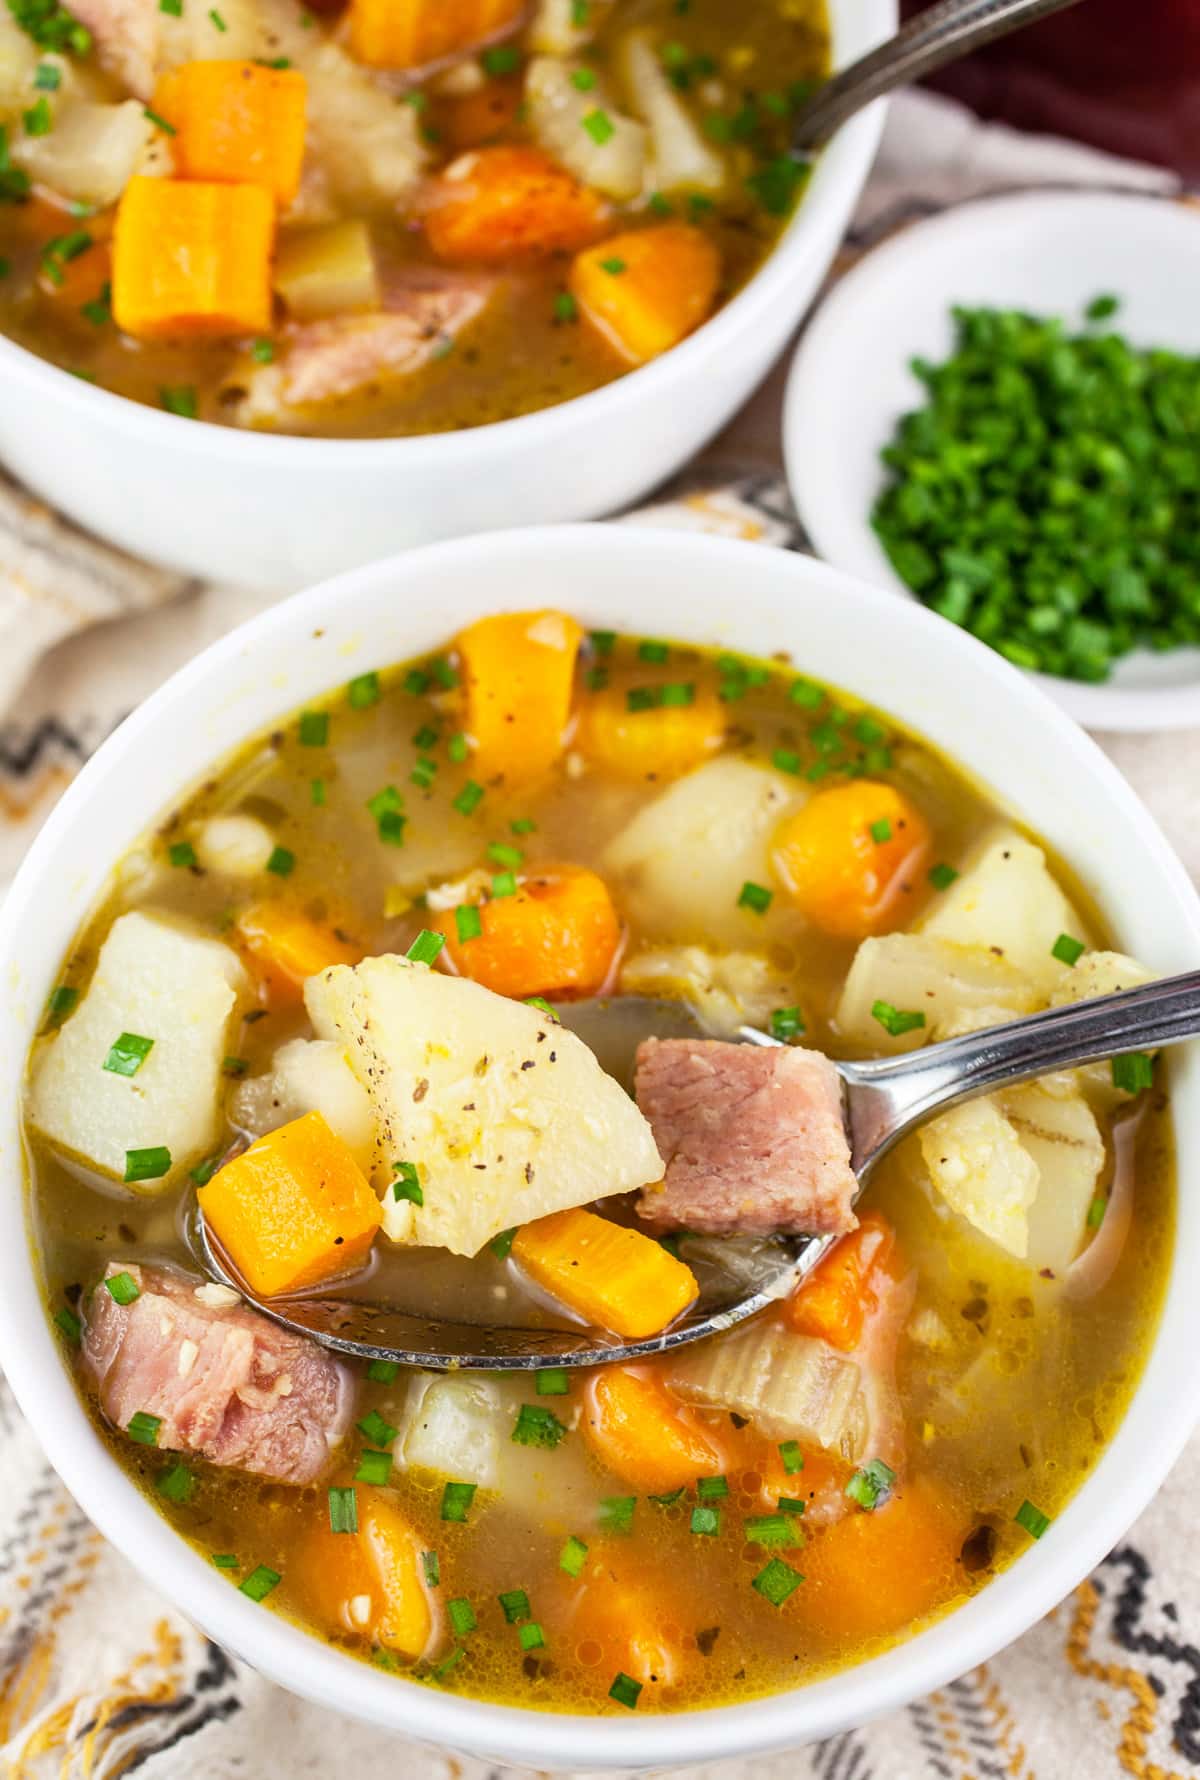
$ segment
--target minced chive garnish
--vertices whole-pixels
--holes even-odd
[[[530,1621],[519,1627],[518,1638],[521,1649],[527,1652],[537,1649],[545,1648],[546,1641],[543,1629],[540,1624],[534,1621]]]
[[[772,1010],[769,1019],[769,1030],[772,1037],[783,1042],[789,1042],[805,1032],[805,1023],[800,1006],[794,1006]]]
[[[503,1592],[497,1597],[507,1623],[516,1624],[529,1618],[531,1610],[529,1596],[523,1588]]]
[[[256,1602],[260,1602],[276,1588],[282,1579],[281,1575],[266,1565],[259,1565],[240,1583],[240,1591]]]
[[[327,787],[325,779],[317,778],[310,781],[310,799],[312,807],[325,807],[327,800]]]
[[[657,1506],[665,1509],[676,1505],[686,1494],[685,1486],[680,1486],[674,1490],[663,1494],[652,1495],[647,1498]]]
[[[440,1563],[437,1550],[430,1550],[422,1553],[422,1566],[425,1583],[432,1588],[440,1585]]]
[[[507,843],[495,842],[487,846],[487,857],[494,863],[507,868],[516,868],[523,864],[525,856],[522,850]]]
[[[691,683],[668,683],[659,688],[659,704],[666,708],[691,706],[695,699],[695,686]]]
[[[660,689],[656,687],[633,687],[626,692],[626,707],[629,712],[635,714],[657,709],[660,704]]]
[[[896,1472],[881,1459],[872,1459],[855,1471],[845,1488],[845,1495],[867,1511],[873,1511],[886,1501],[896,1480]]]
[[[76,988],[60,984],[49,995],[46,1008],[46,1025],[51,1028],[58,1027],[73,1010],[79,998],[79,992]]]
[[[457,1644],[447,1655],[437,1662],[430,1671],[431,1678],[440,1681],[456,1667],[466,1654],[465,1645]]]
[[[47,63],[40,63],[36,70],[34,78],[34,84],[35,88],[46,91],[57,91],[61,84],[61,70],[53,64]]]
[[[445,945],[445,935],[428,929],[422,929],[418,934],[408,949],[406,955],[410,961],[431,965],[436,959]]]
[[[616,642],[616,632],[607,630],[594,630],[589,633],[589,641],[593,651],[598,656],[608,656],[613,652]]]
[[[248,1073],[250,1066],[249,1059],[230,1055],[224,1058],[222,1062],[222,1072],[227,1078],[240,1079]]]
[[[875,719],[863,713],[856,721],[853,732],[856,739],[865,746],[872,746],[884,741],[886,734],[884,727]]]
[[[377,703],[381,696],[381,687],[379,674],[373,670],[351,679],[346,688],[348,704],[354,709],[365,709]]]
[[[1060,933],[1051,949],[1051,955],[1057,960],[1067,966],[1074,966],[1087,948],[1083,942],[1065,933]]]
[[[576,1536],[570,1535],[559,1554],[559,1568],[572,1577],[578,1577],[581,1573],[587,1558],[588,1548],[587,1544]]]
[[[478,1621],[470,1602],[465,1598],[459,1597],[448,1601],[446,1605],[447,1613],[456,1636],[461,1637],[467,1636],[476,1629]]]
[[[693,1508],[690,1520],[690,1530],[694,1535],[715,1536],[719,1534],[721,1525],[721,1509],[700,1504]]]
[[[221,1569],[233,1569],[238,1567],[239,1561],[235,1553],[213,1553],[212,1558],[213,1565]]]
[[[440,1517],[444,1522],[466,1522],[477,1487],[475,1484],[456,1481],[450,1481],[445,1484],[441,1500]]]
[[[533,819],[526,817],[510,821],[510,830],[515,835],[525,835],[536,831],[537,825]]]
[[[195,1489],[196,1478],[184,1463],[180,1462],[175,1464],[159,1476],[156,1482],[157,1489],[164,1497],[178,1504],[184,1504],[189,1501]]]
[[[590,0],[571,0],[571,24],[578,29],[585,28],[589,22],[590,12]]]
[[[794,681],[789,690],[789,700],[804,709],[814,709],[823,703],[826,695],[823,689],[811,681],[802,678]]]
[[[600,108],[596,108],[582,116],[581,124],[593,142],[600,146],[607,143],[615,133],[615,127],[606,111]],[[607,264],[601,262],[607,271]],[[624,269],[623,261],[620,268]]]
[[[184,385],[161,388],[159,393],[162,407],[168,412],[178,417],[194,419],[198,416],[198,398],[194,386]]]
[[[632,1524],[637,1496],[604,1498],[600,1503],[599,1522],[602,1527],[610,1531],[627,1532]]]
[[[700,1501],[720,1500],[729,1496],[729,1484],[724,1474],[715,1476],[699,1478],[696,1483],[696,1490],[697,1496]]]
[[[438,761],[427,755],[420,755],[415,763],[410,774],[410,781],[415,784],[421,789],[426,790],[430,789],[434,782],[438,771]]]
[[[449,738],[447,745],[447,752],[451,761],[456,764],[461,764],[468,758],[469,746],[465,733],[457,732]]]
[[[489,75],[498,76],[513,72],[520,66],[521,56],[518,48],[511,44],[494,45],[483,51],[480,59],[485,70]]]
[[[372,1410],[355,1425],[375,1449],[389,1447],[396,1438],[398,1430],[392,1425],[376,1410]]]
[[[123,1031],[111,1046],[101,1066],[107,1072],[127,1077],[136,1076],[154,1046],[154,1039]]]
[[[424,1198],[417,1165],[407,1160],[394,1161],[392,1165],[395,1177],[391,1184],[393,1199],[397,1201],[408,1201],[418,1206],[424,1206]]]
[[[128,1271],[121,1271],[105,1279],[104,1284],[115,1302],[123,1307],[135,1301],[140,1295],[140,1288]]]
[[[80,314],[92,325],[98,327],[106,325],[111,319],[111,284],[106,281],[99,296],[80,305]]]
[[[386,1486],[389,1481],[393,1463],[392,1454],[367,1448],[361,1455],[359,1466],[355,1473],[355,1480],[376,1486]]]
[[[637,652],[640,660],[653,664],[663,664],[669,659],[669,644],[663,641],[652,639],[640,641]]]
[[[478,905],[460,904],[454,910],[457,936],[459,943],[466,943],[482,936],[482,926],[481,913]]]
[[[605,690],[610,682],[610,673],[607,665],[599,664],[587,668],[585,675],[585,685],[588,691],[596,692]]]
[[[226,22],[220,12],[215,9],[210,9],[208,13],[209,20],[218,31],[225,33],[228,28]]]
[[[795,775],[801,771],[801,762],[799,754],[793,750],[779,748],[772,753],[772,763],[778,770]]]
[[[216,1153],[203,1160],[189,1171],[189,1177],[199,1188],[207,1185],[217,1171],[220,1161],[220,1153]]]
[[[958,871],[946,863],[937,863],[928,872],[928,880],[934,888],[940,891],[947,889],[959,876]]]
[[[1136,1094],[1152,1086],[1154,1065],[1152,1056],[1142,1052],[1135,1052],[1113,1058],[1111,1062],[1111,1079],[1115,1087],[1131,1094]]]
[[[537,1394],[543,1396],[568,1394],[570,1386],[569,1372],[564,1368],[549,1368],[538,1370],[535,1376]]]
[[[159,0],[158,10],[165,15],[176,17],[181,17],[183,13],[183,0]]]
[[[413,745],[422,752],[426,753],[437,745],[439,738],[439,732],[429,724],[423,724],[414,734],[412,738]]]
[[[642,1689],[642,1684],[622,1671],[618,1671],[609,1689],[609,1697],[626,1708],[632,1710],[636,1708]]]
[[[669,199],[662,192],[656,191],[650,194],[648,200],[648,206],[657,216],[668,216],[674,214],[674,209]]]
[[[53,119],[48,100],[44,94],[36,100],[34,105],[26,110],[23,115],[23,123],[26,136],[39,137],[50,133],[53,125]]]
[[[811,171],[811,161],[790,152],[771,160],[746,179],[745,185],[770,216],[783,217],[791,210]]]
[[[556,1448],[568,1432],[567,1428],[549,1408],[539,1405],[521,1405],[512,1433],[511,1439],[519,1444],[549,1448]]]
[[[786,1475],[793,1475],[801,1471],[804,1467],[804,1456],[799,1442],[793,1439],[785,1441],[779,1444],[778,1449]]]
[[[1040,1539],[1051,1524],[1051,1519],[1027,1499],[1021,1504],[1014,1517],[1015,1522],[1019,1525],[1035,1539]]]
[[[925,1027],[926,1021],[925,1012],[897,1010],[891,1003],[876,999],[871,1008],[872,1017],[892,1036],[897,1037]]]
[[[150,1446],[156,1446],[163,1418],[139,1411],[130,1418],[125,1431],[135,1442]]]
[[[743,1523],[743,1534],[748,1541],[766,1546],[790,1546],[797,1542],[798,1532],[787,1515],[782,1512],[746,1518]]]
[[[1084,311],[1085,316],[1088,321],[1097,321],[1109,318],[1120,308],[1120,300],[1117,296],[1110,294],[1101,294],[1091,300],[1087,305]]]
[[[807,1509],[804,1499],[786,1496],[780,1496],[777,1500],[777,1510],[782,1513],[792,1515],[803,1515]]]
[[[791,1566],[779,1558],[772,1558],[765,1567],[752,1581],[753,1588],[776,1607],[781,1607],[805,1578]]]
[[[164,1177],[170,1170],[172,1163],[170,1149],[161,1145],[126,1151],[124,1177],[125,1184]]]
[[[1086,1227],[1093,1230],[1098,1229],[1103,1222],[1106,1213],[1108,1201],[1106,1195],[1098,1194],[1090,1201],[1086,1217]]]
[[[376,1359],[371,1361],[368,1367],[366,1376],[369,1381],[386,1384],[390,1384],[394,1382],[398,1374],[399,1366],[397,1362],[381,1359]]]
[[[472,780],[468,780],[456,797],[452,801],[453,809],[466,816],[472,814],[484,797],[484,788]]]
[[[293,852],[277,844],[273,849],[267,863],[266,869],[275,875],[283,877],[289,876],[295,867],[295,856]]]
[[[770,906],[773,899],[773,892],[769,889],[748,880],[743,883],[737,902],[737,906],[747,908],[759,914],[765,913]]]
[[[377,818],[377,834],[380,841],[386,844],[397,846],[403,845],[404,831],[408,819],[399,810],[387,810]]]
[[[489,1241],[488,1246],[495,1257],[502,1261],[507,1259],[511,1251],[518,1227],[514,1226],[500,1233]]]
[[[580,91],[589,91],[595,88],[596,82],[596,75],[592,69],[585,67],[580,67],[572,71],[570,78],[573,86]]]
[[[558,1015],[551,1004],[543,997],[534,996],[526,998],[525,1004],[535,1008],[556,1023],[560,1023]]]
[[[178,868],[187,868],[195,866],[198,862],[193,845],[186,841],[172,844],[168,850],[168,859],[171,866]]]
[[[518,894],[518,883],[514,874],[510,870],[493,876],[491,883],[491,894],[494,899],[501,899]]]
[[[54,1314],[54,1322],[68,1342],[74,1345],[78,1345],[80,1341],[82,1332],[82,1323],[73,1310],[66,1306],[62,1306]]]
[[[889,819],[883,818],[871,824],[869,830],[871,838],[876,844],[882,845],[891,840],[894,834]]]
[[[407,673],[403,682],[403,688],[405,692],[413,696],[422,696],[428,691],[430,684],[430,675],[422,669],[412,669]]]
[[[301,713],[298,726],[298,735],[301,745],[312,747],[325,747],[328,741],[329,729],[329,714],[325,712],[307,711]]]

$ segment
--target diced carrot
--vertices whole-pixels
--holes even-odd
[[[380,1203],[346,1144],[334,1134],[320,1113],[311,1112],[257,1139],[241,1155],[218,1170],[198,1194],[205,1219],[240,1274],[256,1294],[267,1297],[300,1290],[352,1269],[366,1257],[383,1218]]]
[[[336,964],[353,964],[360,961],[364,952],[324,923],[319,923],[285,901],[270,901],[254,905],[240,913],[234,926],[246,963],[259,979],[270,1000],[277,1005],[297,1005],[302,999],[302,986],[307,979]]]
[[[705,233],[684,223],[667,223],[660,226],[621,233],[577,254],[569,273],[568,286],[584,315],[629,362],[643,363],[674,346],[704,321],[715,305],[720,278],[720,258],[717,248]]]
[[[446,261],[500,264],[511,260],[573,251],[596,239],[606,225],[610,211],[605,201],[538,150],[517,145],[498,145],[470,151],[453,161],[429,185],[423,211],[425,231],[433,252]]]
[[[726,1448],[693,1410],[673,1397],[654,1368],[613,1366],[596,1369],[588,1378],[580,1427],[589,1447],[605,1467],[640,1492],[662,1494],[695,1482],[698,1477],[723,1473],[729,1461]]]
[[[503,775],[507,783],[516,784],[542,777],[562,754],[571,705],[575,666],[583,631],[574,619],[553,611],[496,615],[476,622],[458,636],[457,645],[462,663],[466,702],[465,723],[474,745],[477,770],[485,776]]]
[[[437,112],[437,125],[450,148],[456,152],[476,147],[493,140],[513,122],[522,100],[523,82],[518,75],[489,79],[474,92],[440,100]]]
[[[648,1688],[671,1687],[681,1682],[696,1659],[693,1639],[689,1649],[688,1628],[698,1625],[697,1610],[681,1597],[679,1575],[648,1560],[643,1552],[633,1554],[610,1541],[593,1544],[579,1578],[571,1583],[562,1634],[580,1665],[608,1682],[613,1674],[621,1671]]]
[[[209,183],[138,176],[129,181],[118,207],[114,239],[112,307],[119,328],[140,339],[207,338],[266,332],[271,322],[270,265],[276,210],[270,193],[259,185]]]
[[[334,1534],[329,1525],[326,1494],[320,1492],[316,1511],[321,1517],[298,1541],[286,1569],[287,1585],[312,1617],[334,1634],[350,1634],[380,1645],[412,1661],[429,1651],[435,1630],[435,1615],[422,1576],[420,1538],[393,1499],[385,1493],[359,1484],[356,1488],[358,1532]]]
[[[894,1495],[873,1513],[857,1510],[818,1532],[806,1545],[803,1564],[805,1582],[795,1597],[805,1624],[839,1646],[847,1647],[893,1635],[963,1588],[966,1579],[959,1559],[968,1524],[949,1496],[934,1482],[918,1477],[898,1486]]]
[[[512,24],[524,8],[526,0],[350,0],[350,46],[353,55],[360,61],[376,67],[404,69],[422,66],[466,52]]]
[[[872,1281],[881,1268],[890,1272],[889,1264],[895,1245],[894,1231],[879,1213],[864,1214],[857,1229],[839,1240],[781,1308],[784,1319],[797,1333],[818,1337],[844,1352],[852,1350],[862,1338],[865,1318],[878,1302]]]
[[[859,939],[903,925],[919,886],[932,837],[923,815],[903,793],[887,783],[861,779],[817,794],[782,825],[775,838],[774,863],[794,902],[816,926],[838,937]]]
[[[626,778],[663,781],[686,773],[720,748],[726,729],[725,712],[712,686],[680,681],[679,686],[691,692],[690,703],[673,702],[682,695],[676,687],[614,686],[588,696],[581,706],[574,744],[584,758]],[[669,702],[661,702],[664,689]]]
[[[172,146],[177,174],[188,179],[260,185],[272,193],[281,208],[291,203],[298,190],[305,144],[306,78],[295,69],[273,69],[251,60],[193,60],[160,77],[153,106],[175,129]]]
[[[440,911],[431,922],[446,936],[448,956],[460,973],[508,997],[586,996],[599,990],[610,974],[621,941],[620,923],[606,885],[595,873],[580,867],[557,864],[519,875],[516,893],[492,898],[477,906],[481,932],[473,939],[459,940],[457,910]]]
[[[582,1209],[568,1209],[522,1226],[514,1239],[512,1257],[537,1285],[594,1325],[635,1341],[666,1329],[698,1296],[698,1285],[691,1271],[651,1238]]]

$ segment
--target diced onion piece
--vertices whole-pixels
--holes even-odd
[[[273,283],[293,318],[304,321],[376,310],[381,306],[381,289],[367,223],[360,218],[288,234],[281,239],[276,259]]]
[[[197,828],[193,842],[198,863],[207,870],[239,878],[253,878],[264,872],[275,848],[275,839],[270,829],[253,817],[241,813],[211,817]]]
[[[794,1438],[855,1460],[861,1456],[867,1423],[859,1366],[820,1340],[796,1334],[778,1323],[758,1321],[725,1335],[719,1342],[707,1342],[685,1350],[669,1372],[669,1381],[682,1397],[713,1407],[725,1408],[746,1418],[770,1439]]]
[[[918,926],[925,936],[991,949],[1022,973],[1047,997],[1058,987],[1066,967],[1054,954],[1055,942],[1064,934],[1087,943],[1087,927],[1051,873],[1042,850],[1011,828],[994,831]]]
[[[12,146],[13,157],[34,180],[76,202],[103,208],[117,201],[137,167],[154,129],[139,101],[130,100],[119,104],[102,104],[73,98],[58,108],[53,130],[43,136],[22,135]]]

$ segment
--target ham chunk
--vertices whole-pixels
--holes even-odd
[[[641,1219],[655,1230],[686,1229],[702,1234],[843,1233],[856,1225],[851,1203],[857,1190],[842,1113],[840,1081],[828,1059],[813,1051],[711,1041],[647,1039],[638,1049],[635,1097],[650,1123],[666,1168],[663,1185],[644,1190],[637,1207]]]
[[[157,1445],[296,1485],[309,1484],[321,1474],[349,1424],[355,1398],[351,1373],[320,1346],[284,1331],[237,1300],[226,1288],[203,1284],[196,1277],[171,1268],[110,1264],[104,1279],[125,1273],[137,1284],[139,1296],[121,1306],[101,1281],[88,1306],[82,1350],[84,1368],[95,1382],[103,1411],[122,1430],[138,1412],[161,1418]]]
[[[482,281],[436,277],[406,281],[389,292],[385,309],[376,313],[340,316],[284,326],[273,362],[244,369],[236,375],[232,410],[239,425],[284,429],[304,420],[305,412],[388,385],[422,368],[447,347],[485,310],[492,288]]]
[[[138,98],[149,101],[154,91],[160,32],[160,8],[157,0],[72,0],[71,12],[92,33],[100,63]]]

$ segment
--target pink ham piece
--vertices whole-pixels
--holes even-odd
[[[84,1368],[96,1382],[103,1411],[122,1430],[138,1411],[161,1419],[157,1445],[295,1485],[310,1484],[324,1471],[352,1416],[355,1392],[351,1373],[317,1344],[287,1333],[237,1300],[220,1301],[227,1288],[209,1286],[175,1268],[110,1264],[104,1279],[126,1272],[140,1289],[129,1305],[119,1305],[101,1281],[88,1305],[82,1352]]]
[[[842,1234],[857,1225],[851,1205],[857,1189],[843,1120],[840,1081],[830,1061],[814,1051],[685,1039],[651,1040],[638,1047],[635,1094],[667,1166],[663,1185],[645,1188],[637,1207],[640,1218],[654,1230],[686,1229],[703,1234]]]

